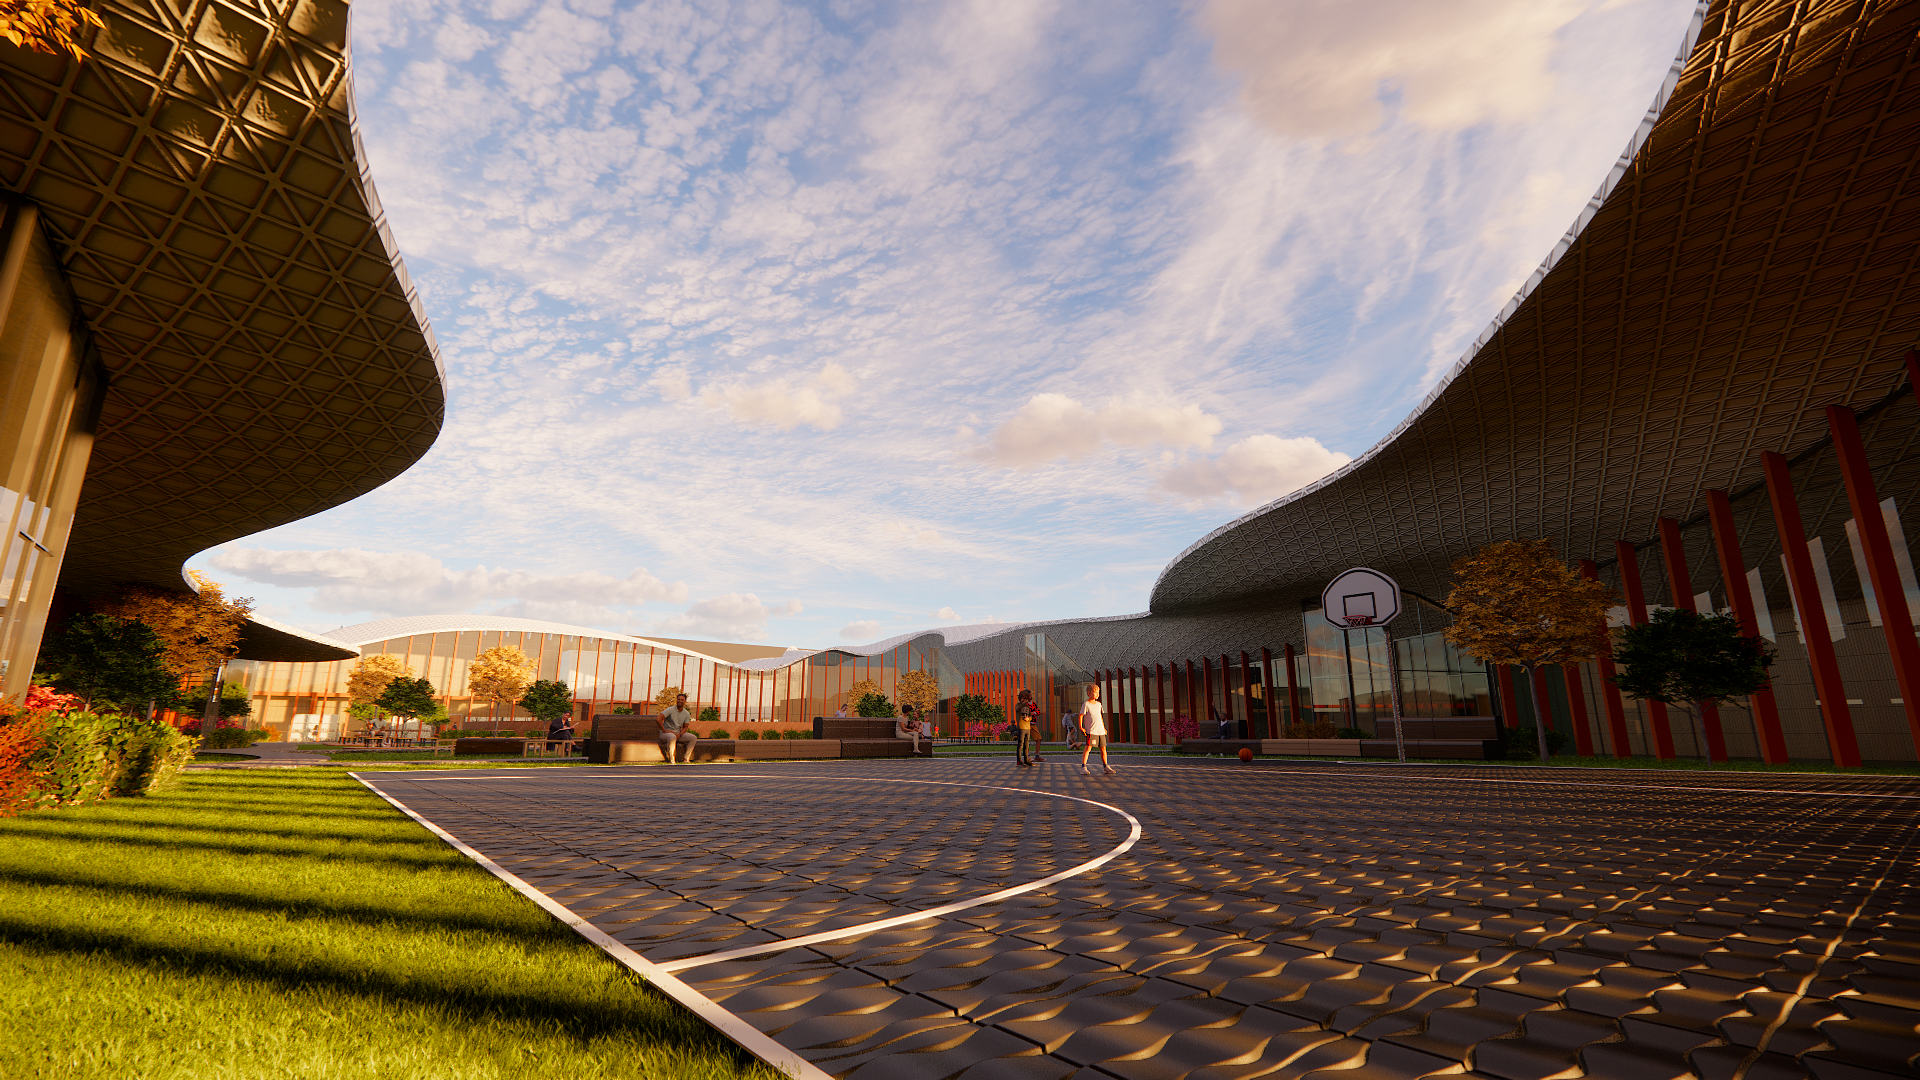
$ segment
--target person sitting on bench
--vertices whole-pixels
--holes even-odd
[[[663,757],[668,763],[677,763],[677,751],[680,746],[685,746],[685,761],[690,763],[698,736],[689,728],[695,717],[687,707],[687,695],[679,694],[674,706],[661,714],[659,738]]]

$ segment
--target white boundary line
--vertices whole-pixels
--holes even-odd
[[[536,904],[652,985],[690,1010],[755,1056],[794,1080],[832,1080],[824,1071],[671,975],[539,891],[372,784],[357,773],[349,773],[355,780]]]
[[[1140,820],[1116,806],[1081,797],[1007,786],[875,777],[818,777],[823,781],[859,780],[868,782],[921,784],[1007,791],[1084,803],[1117,813],[1130,824],[1129,834],[1121,843],[1100,856],[1044,878],[982,896],[929,909],[801,937],[770,942],[661,964],[653,963],[605,933],[354,772],[348,772],[356,781],[541,907],[545,911],[688,1008],[767,1063],[798,1080],[831,1080],[824,1072],[674,976],[672,972],[867,934],[919,922],[1031,892],[1102,866],[1130,850],[1144,836]],[[413,781],[485,779],[530,779],[536,776],[421,778]],[[701,776],[729,778],[761,778],[764,774],[716,774],[702,771]],[[617,775],[600,774],[592,779],[640,778],[637,774]]]

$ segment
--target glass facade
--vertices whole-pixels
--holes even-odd
[[[5,522],[4,562],[0,578],[0,694],[17,697],[28,689],[92,446],[104,376],[78,327],[69,288],[31,204],[4,202],[5,222],[0,228],[0,368],[0,519]]]
[[[573,690],[577,720],[624,706],[645,712],[659,690],[674,685],[688,694],[693,710],[718,709],[722,724],[771,722],[804,723],[850,705],[849,692],[854,683],[871,679],[891,698],[899,675],[921,669],[938,679],[942,700],[937,722],[945,724],[962,684],[961,675],[945,655],[936,636],[922,636],[870,657],[833,650],[813,653],[790,662],[762,661],[733,664],[644,640],[585,632],[575,635],[539,630],[449,630],[414,634],[363,644],[360,653],[393,655],[433,685],[454,726],[530,730],[538,722],[515,706],[472,696],[467,681],[472,659],[486,649],[504,645],[520,648],[537,666],[536,678],[563,681]],[[227,677],[248,687],[253,701],[253,723],[292,741],[332,739],[349,730],[347,680],[355,660],[326,663],[233,662]]]

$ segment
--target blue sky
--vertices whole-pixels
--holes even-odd
[[[1210,529],[1336,468],[1388,431],[1474,339],[1574,218],[1638,123],[1681,39],[1693,0],[976,0],[780,2],[357,0],[351,29],[360,124],[380,196],[434,326],[452,381],[448,425],[431,453],[401,478],[349,505],[206,552],[193,561],[274,617],[314,631],[395,614],[511,613],[628,633],[826,647],[934,625],[1138,612],[1166,561]]]

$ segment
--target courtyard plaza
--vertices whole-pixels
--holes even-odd
[[[1920,1042],[1920,905],[1914,897],[1920,778],[1219,761],[1122,760],[1118,777],[1081,775],[1077,759],[1027,769],[997,759],[371,772],[358,778],[755,1053],[795,1075],[872,1078],[1407,1078],[1460,1073],[1517,1080],[1551,1077],[1912,1077]]]

